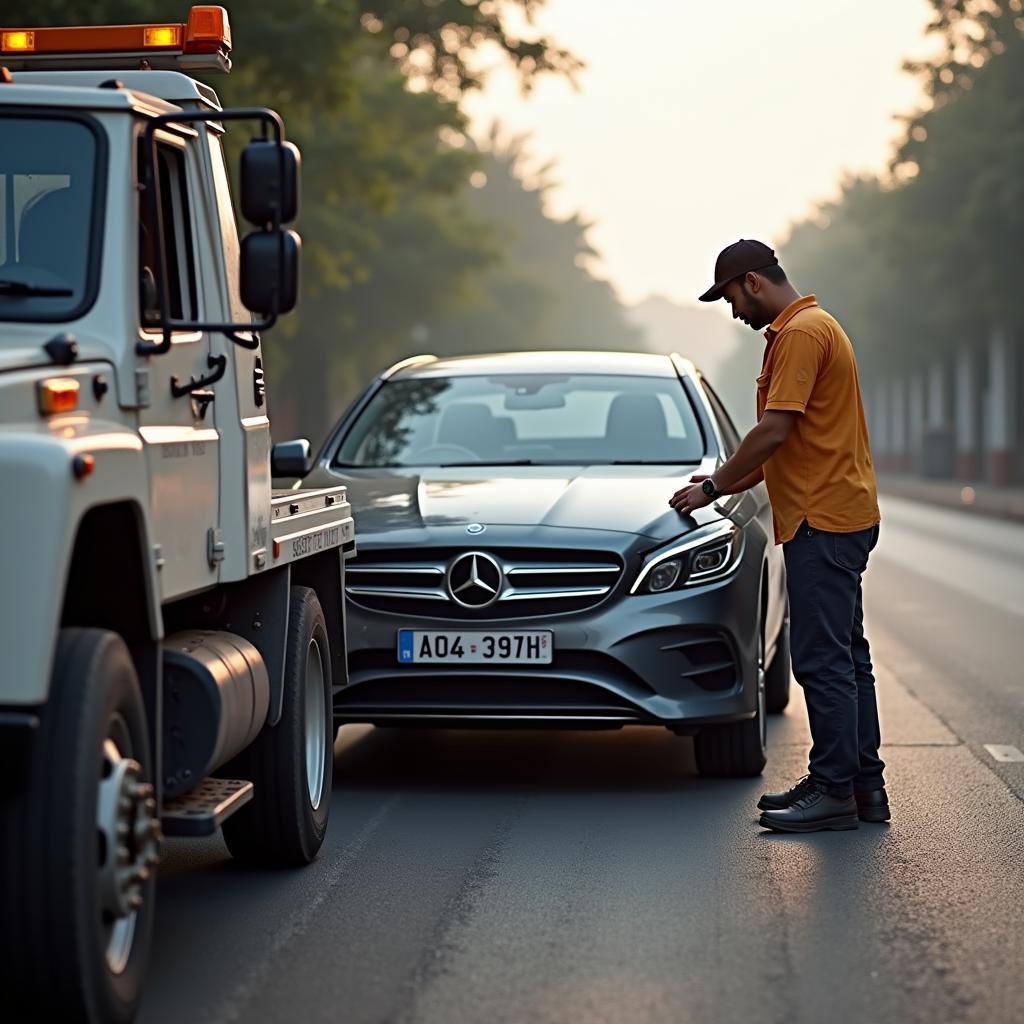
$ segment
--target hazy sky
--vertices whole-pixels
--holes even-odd
[[[598,272],[610,279],[625,302],[635,302],[655,292],[689,303],[708,283],[718,249],[739,237],[757,237],[776,245],[785,238],[787,225],[833,194],[845,171],[884,169],[899,127],[893,115],[913,109],[920,95],[918,82],[901,71],[902,59],[930,51],[923,34],[930,10],[925,0],[550,0],[538,24],[587,63],[576,92],[564,81],[546,80],[524,99],[511,73],[494,73],[483,93],[465,102],[474,135],[483,136],[495,118],[512,133],[529,132],[538,163],[554,159],[559,186],[552,196],[551,211],[561,216],[578,210],[595,224],[589,236],[603,257]],[[796,282],[811,291],[814,282]]]

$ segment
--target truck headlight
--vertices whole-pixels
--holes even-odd
[[[629,593],[662,593],[669,590],[705,584],[728,576],[738,568],[743,545],[743,533],[732,521],[725,520],[702,528],[669,546],[649,555]]]

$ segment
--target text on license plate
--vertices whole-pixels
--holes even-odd
[[[451,664],[550,664],[552,660],[552,631],[478,632],[456,632],[404,630],[398,630],[398,661],[404,664],[446,663]]]

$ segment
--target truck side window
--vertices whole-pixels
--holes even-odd
[[[169,145],[159,145],[157,152],[157,173],[159,178],[164,234],[164,265],[166,269],[169,302],[168,313],[175,320],[196,319],[197,311],[194,256],[184,154],[180,149]],[[159,267],[157,257],[158,225],[149,202],[144,195],[140,204],[139,259],[140,301],[140,316],[143,327],[159,322]]]

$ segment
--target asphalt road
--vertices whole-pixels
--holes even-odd
[[[883,505],[883,534],[866,579],[867,623],[878,669],[893,824],[801,837],[772,835],[756,827],[759,792],[788,784],[804,772],[808,742],[801,696],[770,726],[771,758],[762,780],[707,781],[695,774],[690,741],[641,727],[608,733],[422,732],[345,727],[337,743],[331,829],[320,859],[306,870],[284,874],[243,870],[232,863],[218,838],[200,846],[173,843],[161,872],[155,953],[142,1024],[225,1021],[443,1024],[680,1022],[1018,1022],[1024,1019],[1024,763],[996,761],[988,747],[1024,747],[1024,527],[890,499]]]

